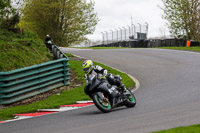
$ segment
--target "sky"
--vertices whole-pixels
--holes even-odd
[[[98,16],[100,20],[96,27],[95,31],[92,35],[88,35],[89,40],[101,40],[102,36],[101,32],[113,30],[118,29],[121,27],[127,27],[128,29],[127,25],[131,25],[131,15],[132,17],[132,21],[134,25],[138,26],[138,23],[144,25],[146,21],[149,25],[148,36],[148,38],[160,37],[165,35],[169,35],[168,29],[166,24],[166,20],[162,19],[163,11],[157,6],[162,6],[162,0],[91,0],[96,3],[94,9]]]

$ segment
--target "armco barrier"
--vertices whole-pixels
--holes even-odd
[[[54,55],[54,59],[67,58],[69,58],[57,47],[59,46],[53,45],[52,46],[52,51],[51,51],[53,54]]]
[[[57,54],[53,56],[58,60],[51,61],[44,63],[27,67],[6,72],[0,72],[0,105],[10,104],[23,99],[42,93],[53,89],[59,87],[71,84],[67,81],[70,79],[69,69],[69,65],[68,63],[69,59],[61,52],[57,46],[55,47],[54,51]]]
[[[66,58],[56,60],[41,64],[28,67],[15,70],[6,72],[0,72],[0,105],[5,104],[9,104],[29,97],[38,94],[45,92],[60,86],[69,85],[69,81],[68,83],[70,73],[68,73],[69,69],[68,59]]]

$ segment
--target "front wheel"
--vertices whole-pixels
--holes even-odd
[[[97,92],[93,95],[93,99],[92,97],[94,103],[99,110],[105,113],[106,113],[110,112],[112,108],[111,103],[109,99],[108,95],[104,94],[106,93],[101,92]]]
[[[129,94],[126,98],[125,104],[124,105],[129,108],[134,107],[136,104],[136,99],[133,93],[128,89],[129,90],[127,90]]]

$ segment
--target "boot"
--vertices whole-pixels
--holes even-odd
[[[127,89],[126,88],[123,84],[120,86],[120,89],[123,91],[121,92],[126,92]]]

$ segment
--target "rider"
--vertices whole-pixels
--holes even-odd
[[[96,65],[94,66],[92,61],[90,60],[85,60],[82,65],[83,71],[84,69],[85,75],[86,85],[88,84],[89,78],[93,76],[94,75],[96,75],[98,79],[107,79],[107,80],[111,85],[115,85],[123,91],[127,90],[126,89],[125,87],[121,82],[122,78],[118,75],[114,76],[112,74],[108,73],[107,74],[107,70],[102,68],[101,66]],[[85,92],[87,95],[87,92],[85,88]]]
[[[52,47],[53,43],[52,45],[52,40],[50,36],[48,35],[46,35],[45,43],[47,48],[51,51],[52,51]]]
[[[52,41],[51,37],[49,36],[51,35],[46,35],[45,42],[45,43],[49,43],[47,42]]]

